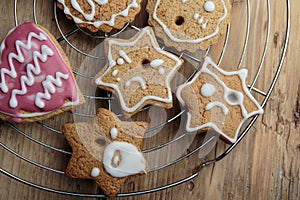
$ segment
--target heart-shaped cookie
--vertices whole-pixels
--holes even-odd
[[[1,57],[0,64],[0,118],[7,120],[18,122],[31,122],[45,119],[69,109],[73,106],[83,102],[82,95],[78,88],[73,75],[71,71],[69,61],[61,48],[55,39],[45,28],[30,22],[26,22],[10,31],[0,46]]]

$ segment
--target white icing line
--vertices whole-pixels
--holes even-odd
[[[1,76],[1,78],[0,87],[3,92],[6,93],[8,92],[8,88],[5,79],[5,74],[9,75],[11,78],[15,78],[18,76],[17,75],[14,64],[13,63],[13,59],[17,60],[18,62],[23,63],[24,61],[24,57],[22,52],[21,49],[22,48],[26,50],[30,50],[32,46],[32,38],[35,38],[41,41],[47,40],[47,37],[42,32],[38,34],[34,33],[35,32],[30,32],[27,37],[27,42],[26,44],[19,40],[16,40],[15,45],[15,49],[16,47],[17,54],[13,53],[9,53],[8,58],[9,62],[10,70],[9,70],[5,68],[1,68],[0,72]],[[5,43],[5,40],[2,42]],[[2,55],[2,50],[1,53]]]
[[[79,23],[90,24],[97,28],[99,28],[101,25],[106,24],[110,26],[114,26],[115,22],[115,18],[118,16],[128,16],[129,10],[131,8],[138,8],[139,6],[139,4],[135,1],[137,0],[132,0],[132,1],[125,9],[120,12],[111,15],[111,16],[110,20],[106,21],[107,20],[91,21],[84,21],[79,18],[75,16],[71,13],[69,8],[66,6],[65,1],[66,0],[58,0],[58,2],[62,4],[64,7],[64,12],[66,15],[70,15],[76,23]],[[95,6],[92,0],[88,0],[88,1],[91,6],[92,10],[91,16],[92,13],[96,14],[93,11],[94,8],[95,10]],[[94,1],[100,5],[104,5],[105,3],[105,1],[97,0]],[[83,12],[82,10],[82,12],[77,8],[72,7],[82,14]],[[86,19],[86,17],[90,18],[90,16],[89,15],[85,14],[82,15],[85,17]],[[75,4],[78,2],[75,0],[70,0]],[[91,3],[92,4],[94,5],[92,7]],[[94,15],[93,18],[91,19],[94,19]]]
[[[93,0],[100,5],[104,5],[108,3],[108,0]]]
[[[126,142],[121,142],[115,141],[111,143],[105,148],[102,161],[105,169],[111,176],[120,178],[121,177],[125,177],[131,175],[137,174],[142,172],[146,172],[146,162],[143,156],[135,146],[131,144]],[[116,158],[117,156],[114,157],[115,152],[116,152],[119,151],[119,154],[120,158]],[[118,166],[112,166],[112,162]]]
[[[83,15],[85,19],[90,21],[91,20],[94,18],[95,14],[95,5],[92,0],[87,0],[87,2],[90,6],[91,7],[91,11],[90,14],[86,14],[81,8],[77,1],[75,0],[71,0],[71,4],[73,8]]]
[[[123,50],[119,50],[119,52],[120,56],[124,58],[124,59],[127,63],[131,63],[131,60],[128,56]]]
[[[34,65],[30,64],[27,64],[26,69],[26,75],[22,75],[20,78],[20,81],[21,89],[13,89],[11,94],[11,98],[10,99],[9,104],[11,108],[14,108],[18,106],[18,101],[16,97],[16,95],[23,95],[27,93],[27,86],[31,86],[35,83],[35,79],[34,75],[36,75],[40,74],[41,71],[38,59],[42,62],[46,63],[48,55],[49,56],[53,56],[55,54],[54,53],[48,46],[44,45],[42,45],[41,48],[41,53],[37,51],[34,51],[33,53],[33,57]]]
[[[177,68],[181,66],[182,62],[179,58],[174,55],[163,50],[156,44],[155,40],[151,34],[150,32],[151,28],[150,27],[146,27],[139,32],[137,38],[132,42],[120,42],[112,39],[108,41],[109,48],[108,53],[108,58],[109,66],[107,70],[98,78],[94,81],[97,85],[101,85],[113,88],[116,92],[118,95],[120,104],[123,110],[130,113],[136,111],[145,101],[150,99],[167,103],[171,103],[172,101],[172,94],[169,82],[171,78],[172,74],[176,72]],[[172,70],[166,75],[165,79],[165,83],[168,93],[168,94],[167,98],[163,98],[151,95],[149,96],[144,96],[137,104],[132,107],[127,107],[122,94],[117,84],[106,83],[101,80],[111,69],[114,65],[111,65],[111,64],[113,60],[111,52],[111,45],[128,46],[134,46],[146,33],[150,39],[151,43],[153,47],[157,52],[162,54],[175,61],[176,63]]]
[[[157,9],[159,5],[161,0],[157,0],[156,3],[153,14],[153,18],[158,22],[164,31],[168,36],[170,39],[176,42],[196,43],[199,43],[203,41],[213,37],[218,34],[219,30],[219,26],[222,21],[226,18],[228,11],[225,4],[224,0],[221,0],[224,8],[224,15],[220,18],[218,20],[217,26],[215,31],[213,33],[202,38],[194,39],[195,40],[187,39],[181,39],[177,38],[172,34],[170,30],[157,16]]]
[[[150,63],[150,66],[153,68],[155,68],[163,64],[165,62],[161,59],[154,59],[156,60],[152,60]]]
[[[40,108],[44,108],[45,104],[43,100],[42,99],[50,100],[51,98],[51,94],[53,94],[56,92],[56,88],[55,86],[59,87],[62,86],[62,80],[60,79],[65,79],[65,80],[69,78],[69,76],[68,74],[64,74],[60,72],[56,72],[56,78],[50,75],[47,75],[46,80],[45,79],[42,83],[44,89],[44,93],[39,92],[36,94],[35,101],[36,106]]]
[[[211,122],[195,127],[191,127],[191,115],[188,111],[187,115],[188,119],[187,117],[186,129],[188,132],[192,132],[200,130],[204,128],[212,128],[219,133],[225,138],[229,141],[233,143],[236,142],[240,129],[244,123],[246,121],[253,116],[259,114],[263,114],[264,111],[257,101],[251,94],[247,87],[246,82],[247,70],[243,69],[236,71],[229,72],[225,71],[217,66],[211,59],[210,57],[206,57],[205,59],[202,67],[193,78],[192,80],[179,86],[176,92],[176,95],[179,101],[182,105],[186,105],[181,95],[183,89],[188,86],[192,84],[200,75],[202,72],[211,74],[212,75],[213,73],[208,70],[206,66],[211,65],[222,74],[226,75],[227,76],[237,75],[240,77],[242,84],[243,91],[257,107],[257,110],[254,111],[250,113],[247,113],[246,115],[239,125],[237,129],[234,137],[232,138],[228,136],[221,130],[217,127],[217,125]],[[220,84],[224,87],[225,83],[224,83],[220,80],[218,76],[214,75],[213,76],[217,81]],[[245,109],[243,105],[241,110]],[[224,93],[224,99],[226,95]],[[232,91],[234,90],[229,89]]]
[[[100,169],[96,167],[94,167],[91,172],[91,176],[95,178],[99,176],[100,174]]]
[[[224,114],[224,115],[228,115],[229,110],[226,106],[226,105],[221,102],[211,102],[209,103],[205,106],[206,111],[207,110],[210,110],[214,107],[220,107],[222,110]]]
[[[132,77],[132,78],[128,80],[125,84],[125,87],[130,87],[131,83],[134,82],[138,82],[143,90],[147,89],[146,88],[146,84],[143,78],[139,77]]]

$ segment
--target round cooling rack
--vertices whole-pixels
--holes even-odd
[[[70,59],[72,66],[79,66],[73,68],[73,72],[86,99],[87,103],[79,108],[51,119],[31,124],[16,124],[4,121],[0,121],[1,132],[0,136],[1,154],[7,162],[3,162],[0,167],[1,174],[27,185],[42,190],[59,194],[81,197],[101,198],[105,196],[97,186],[91,180],[84,180],[70,179],[64,176],[64,171],[71,154],[70,148],[66,142],[60,129],[61,125],[68,122],[73,122],[73,119],[88,120],[94,117],[95,106],[104,106],[111,110],[116,102],[115,96],[106,92],[85,88],[85,82],[90,82],[95,73],[80,67],[77,62],[83,63],[81,67],[87,63],[105,63],[106,58],[94,48],[106,38],[121,37],[125,32],[129,31],[137,33],[145,24],[140,25],[139,18],[145,16],[144,10],[137,18],[135,22],[126,24],[121,30],[110,34],[93,35],[78,27],[74,23],[67,20],[62,11],[57,8],[56,1],[49,1],[33,0],[32,5],[33,21],[47,27],[57,38],[69,57],[75,58]],[[172,52],[194,64],[194,68],[185,73],[187,81],[200,69],[203,56],[210,55],[223,69],[232,70],[247,66],[249,73],[249,83],[248,87],[251,92],[259,101],[262,108],[266,105],[278,78],[285,58],[290,32],[290,0],[278,0],[286,3],[281,15],[282,27],[272,27],[273,16],[270,14],[272,9],[276,9],[276,3],[269,0],[249,0],[245,1],[232,3],[232,21],[227,27],[226,35],[215,45],[210,47],[207,51],[194,54],[186,52]],[[150,165],[150,170],[147,175],[129,178],[117,196],[122,197],[145,194],[164,190],[192,180],[200,174],[203,167],[216,162],[222,159],[231,152],[248,133],[256,130],[253,126],[259,116],[253,116],[242,128],[236,143],[228,146],[215,135],[208,137],[186,135],[178,125],[181,119],[187,112],[183,109],[176,108],[169,111],[162,112],[163,120],[158,120],[151,125],[146,132],[147,137],[143,145],[143,153],[147,155],[157,155],[153,152],[166,153],[166,157],[156,161],[154,165]],[[275,35],[279,32],[284,33],[284,44],[276,49],[270,42],[270,35]],[[165,180],[159,180],[160,175],[166,173],[176,173],[176,168],[183,169],[188,165],[193,166],[173,178]],[[22,7],[19,2],[14,0],[14,13],[15,25],[21,24],[22,17],[17,14]],[[142,109],[137,115],[144,117],[146,113],[150,113],[147,119],[154,113],[161,112],[149,106]],[[275,74],[271,79],[262,79],[260,74],[265,71]],[[44,7],[54,11],[48,16],[53,21],[45,22],[48,14],[39,9]],[[185,151],[177,153],[179,156],[172,156],[174,146],[178,146]],[[221,154],[214,153],[218,147],[215,142],[225,145]],[[276,56],[276,63],[265,63],[267,56]],[[255,62],[247,63],[247,57],[251,57],[256,54]],[[142,184],[132,188],[132,183],[137,180]],[[14,162],[22,166],[19,170],[13,167]],[[261,9],[257,9],[257,4],[262,4]],[[160,45],[168,50],[161,40]],[[252,27],[262,27],[257,30]],[[182,145],[188,141],[188,146]],[[116,112],[121,118],[123,115]],[[96,73],[100,69],[94,69]],[[155,176],[157,180],[153,180]]]

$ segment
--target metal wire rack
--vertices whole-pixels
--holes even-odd
[[[267,55],[267,51],[270,47],[269,42],[272,28],[271,25],[272,20],[270,14],[271,4],[270,0],[265,0],[265,10],[260,11],[267,15],[266,29],[265,33],[264,46],[260,47],[262,51],[258,66],[253,66],[256,70],[254,77],[248,87],[251,92],[256,93],[262,97],[261,106],[265,106],[274,88],[282,67],[286,53],[290,31],[290,0],[283,0],[286,4],[286,11],[285,15],[282,19],[285,26],[283,26],[285,34],[284,41],[274,74],[273,79],[262,89],[256,88],[255,86],[260,77],[261,70],[267,67],[264,62]],[[118,194],[117,196],[120,197],[145,194],[159,191],[173,187],[191,180],[198,176],[202,168],[208,165],[216,162],[220,160],[230,153],[239,143],[249,131],[257,120],[258,116],[254,116],[241,131],[236,143],[227,147],[224,152],[208,160],[202,160],[198,167],[194,172],[179,180],[165,184],[165,185],[132,192]],[[64,41],[73,48],[76,52],[92,59],[96,59],[105,60],[105,57],[88,53],[75,46],[68,38],[73,35],[82,32],[89,37],[101,39],[117,36],[126,30],[130,29],[138,31],[138,27],[132,24],[127,24],[119,31],[111,35],[105,34],[98,36],[91,35],[80,28],[76,27],[67,33],[63,33],[62,26],[59,21],[56,2],[55,0],[53,6],[55,23],[61,36],[56,40],[60,42]],[[102,198],[106,196],[102,194],[97,194],[66,191],[58,189],[53,189],[47,186],[38,184],[21,178],[20,174],[15,174],[11,171],[6,170],[3,165],[0,169],[1,173],[24,184],[42,190],[59,194],[80,197]],[[0,128],[7,127],[31,142],[36,144],[43,148],[66,155],[71,155],[70,151],[64,150],[50,145],[32,136],[17,125],[9,122],[0,121]],[[57,170],[53,167],[49,167],[25,157],[16,150],[6,145],[4,141],[7,136],[1,133],[0,144],[5,153],[15,156],[34,167],[43,169],[53,173],[64,175],[64,169]],[[247,0],[245,4],[246,15],[244,21],[246,24],[246,28],[244,36],[244,40],[238,62],[236,68],[240,68],[244,60],[249,42],[249,37],[251,33],[251,21],[253,17],[251,11],[251,1]],[[215,137],[212,137],[189,152],[167,163],[150,169],[150,172],[154,173],[164,168],[178,163],[205,148]],[[183,139],[186,135],[184,133],[178,135],[165,143],[159,144],[142,151],[147,153],[166,147]],[[229,51],[227,47],[231,31],[231,24],[228,24],[227,31],[217,64],[219,65],[222,61],[226,52]],[[184,114],[186,110],[181,111],[165,121],[147,130],[149,132],[159,129],[165,125],[170,124]],[[63,133],[58,129],[50,126],[43,122],[38,122],[30,126],[34,127],[38,127],[42,130],[46,130],[55,134],[61,135]],[[107,96],[96,96],[85,94],[85,99],[91,99],[97,101],[107,101],[110,109],[111,101],[116,98],[107,92]],[[199,63],[200,59],[186,52],[177,52],[178,56],[186,59],[190,59]],[[93,76],[74,70],[74,74],[80,78],[91,79]],[[14,0],[14,13],[15,25],[18,26],[17,9],[18,0]],[[33,0],[33,10],[34,22],[38,23],[36,11],[36,5],[38,0]],[[93,114],[86,114],[74,112],[71,114],[83,117],[90,118],[94,116]],[[188,78],[189,79],[196,73],[200,66],[199,64],[190,75]],[[206,55],[210,53],[210,47],[205,53]],[[149,109],[149,107],[145,107],[143,110]]]

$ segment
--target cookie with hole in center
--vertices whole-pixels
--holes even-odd
[[[68,18],[73,20],[79,27],[86,28],[92,32],[102,31],[107,33],[115,29],[122,29],[126,23],[131,22],[135,19],[136,14],[140,13],[141,5],[140,6],[141,0],[86,0],[57,0],[59,8],[63,10],[67,17]]]
[[[242,127],[245,122],[252,117],[259,114],[263,114],[263,109],[247,88],[246,82],[248,70],[244,69],[229,72],[220,68],[214,63],[210,57],[206,57],[202,67],[192,80],[178,87],[176,95],[179,101],[188,108],[186,128],[186,131],[190,133],[201,132],[205,132],[210,129],[220,134],[221,138],[230,143],[235,143]]]
[[[173,47],[180,51],[186,50],[192,52],[200,49],[203,50],[207,49],[209,45],[215,44],[220,36],[226,32],[227,23],[229,23],[231,6],[229,0],[196,0],[198,1],[190,0],[149,0],[147,6],[147,11],[149,14],[149,24],[155,27],[156,34],[163,39],[166,45]]]
[[[63,125],[62,130],[72,149],[72,156],[68,164],[66,171],[66,175],[71,178],[92,179],[98,184],[106,195],[110,197],[115,196],[125,181],[128,176],[145,174],[148,169],[148,166],[141,152],[140,146],[141,146],[143,136],[147,126],[147,122],[128,122],[122,121],[112,112],[103,108],[97,110],[96,118],[89,122],[75,123]]]
[[[105,67],[98,73],[93,81],[99,88],[115,93],[117,96],[122,110],[125,116],[129,117],[133,115],[146,105],[154,105],[166,108],[170,108],[173,106],[172,91],[171,92],[170,82],[177,71],[183,63],[183,60],[176,56],[160,48],[157,42],[154,34],[152,28],[146,27],[139,31],[138,33],[128,40],[120,39],[106,39],[106,50],[108,61]]]

